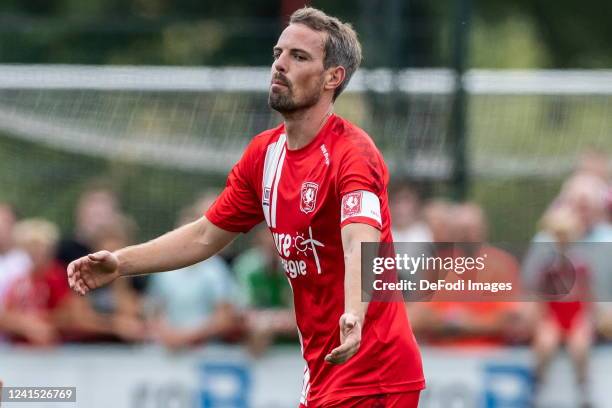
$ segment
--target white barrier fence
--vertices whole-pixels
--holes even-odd
[[[0,378],[6,387],[30,387],[37,386],[76,387],[77,403],[2,402],[2,407],[103,408],[297,408],[303,363],[296,347],[276,348],[260,359],[254,360],[245,355],[242,349],[212,346],[202,350],[182,353],[170,353],[158,348],[102,347],[76,346],[44,351],[13,348],[0,348]],[[428,388],[423,394],[420,408],[517,408],[526,406],[531,387],[529,350],[523,349],[477,350],[440,349],[424,348],[423,352]],[[563,356],[552,365],[542,407],[569,408],[577,407],[574,382],[568,360]],[[593,399],[597,408],[612,407],[609,388],[612,383],[612,348],[601,347],[594,351],[591,370]]]

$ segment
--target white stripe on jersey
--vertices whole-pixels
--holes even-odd
[[[306,365],[304,370],[303,385],[303,386],[300,399],[300,403],[304,405],[304,406],[308,406],[308,396],[310,389],[310,376],[308,366]]]
[[[281,177],[283,165],[284,162],[286,149],[283,147],[281,156],[278,164],[274,183],[274,187],[271,193],[272,195],[271,218],[271,227],[276,228],[276,221],[278,190],[278,185]]]
[[[283,151],[286,140],[285,134],[281,134],[277,142],[268,145],[264,163],[262,183],[262,206],[266,222],[268,226],[271,226],[270,207],[272,192],[272,187],[280,158]]]
[[[300,403],[307,407],[308,403],[308,394],[310,390],[310,374],[308,364],[306,361],[305,365],[303,377],[303,386],[301,392]],[[300,344],[301,352],[304,359],[304,355],[303,338],[299,326],[296,325]],[[288,282],[294,296],[293,290],[292,281],[288,276],[287,278]]]

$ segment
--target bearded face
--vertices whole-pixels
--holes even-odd
[[[287,78],[277,74],[277,82],[283,82],[287,85],[276,84],[273,82],[269,92],[268,103],[270,107],[282,114],[289,113],[308,108],[315,105],[321,98],[323,91],[323,77],[322,72],[317,81],[311,81],[312,83],[294,85]]]
[[[301,24],[291,24],[282,33],[274,50],[274,62],[272,66],[272,75],[268,100],[269,106],[281,114],[290,113],[311,107],[319,101],[323,94],[325,77],[325,73],[323,61],[324,57],[324,50],[325,34],[311,29]]]

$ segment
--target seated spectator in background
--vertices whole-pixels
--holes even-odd
[[[587,174],[579,174],[571,177],[564,183],[559,198],[555,202],[553,206],[563,206],[567,205],[580,219],[581,224],[585,227],[585,231],[581,239],[584,242],[602,242],[611,239],[605,217],[605,196],[608,190],[607,184],[599,178],[595,176]]]
[[[143,316],[143,306],[140,293],[134,288],[133,279],[118,279],[111,284],[98,289],[92,292],[85,298],[94,312],[104,318],[112,321],[115,331],[109,336],[104,336],[97,340],[143,341],[147,336]],[[136,228],[135,222],[127,216],[116,214],[100,223],[91,239],[93,252],[104,250],[113,251],[131,244]]]
[[[31,267],[27,274],[13,282],[8,290],[4,304],[6,312],[14,316],[18,315],[23,324],[35,327],[37,336],[24,336],[22,332],[14,332],[13,340],[38,345],[49,345],[64,340],[80,340],[112,335],[119,335],[118,327],[113,320],[99,315],[91,308],[86,300],[75,295],[70,291],[65,278],[65,267],[55,259],[56,247],[59,237],[58,228],[53,224],[43,219],[30,219],[19,222],[14,229],[15,243],[26,252],[32,261]]]
[[[455,244],[455,256],[480,257],[487,259],[484,263],[485,268],[481,270],[474,269],[468,270],[461,274],[462,278],[472,280],[476,282],[509,282],[519,290],[520,267],[517,259],[510,253],[487,242],[488,236],[488,226],[485,214],[482,208],[474,203],[464,203],[455,206],[451,213],[452,234]],[[499,296],[488,292],[480,296],[489,297],[493,300],[500,300]]]
[[[430,253],[433,237],[428,225],[422,220],[421,205],[421,200],[417,191],[412,185],[403,182],[395,184],[390,188],[389,203],[392,220],[392,236],[396,253],[413,257],[419,257]],[[415,277],[409,271],[398,270],[398,278],[404,280],[410,280]]]
[[[451,213],[453,206],[451,202],[443,199],[435,199],[427,202],[422,211],[424,220],[430,232],[433,245],[432,250],[427,252],[427,255],[443,257],[446,256],[452,256],[452,250]],[[410,294],[418,298],[413,301],[407,301],[407,309],[413,331],[417,337],[423,340],[428,336],[431,326],[431,317],[430,308],[428,302],[435,294],[432,290],[425,293]],[[439,271],[419,271],[419,275],[430,280],[444,279]]]
[[[5,310],[7,292],[15,280],[22,278],[28,274],[31,267],[31,261],[26,252],[14,245],[14,228],[17,218],[14,209],[8,204],[0,202],[0,343],[4,340],[3,334],[10,335],[17,335],[27,339],[33,343],[48,343],[53,336],[51,328],[45,323],[37,319],[26,316],[22,317],[19,313],[12,313]]]
[[[435,292],[429,301],[420,306],[420,335],[433,344],[440,345],[479,346],[495,346],[527,339],[528,329],[524,311],[519,303],[503,301],[505,296],[487,291],[479,292],[466,290],[462,292]],[[460,280],[484,283],[511,283],[516,294],[518,284],[519,264],[511,254],[487,243],[487,227],[484,213],[478,205],[469,203],[452,206],[446,220],[450,225],[450,237],[454,245],[437,256],[484,258],[484,269],[470,268],[460,271],[442,269],[440,278],[450,282],[455,282]]]
[[[423,217],[430,231],[433,245],[429,252],[438,256],[453,256],[454,244],[455,239],[453,225],[453,218],[456,205],[448,201],[440,199],[437,199],[427,202],[423,209]]]
[[[93,242],[100,226],[109,224],[120,212],[118,198],[112,189],[107,185],[102,182],[95,181],[87,187],[79,197],[75,211],[75,228],[72,236],[62,239],[58,247],[57,254],[57,259],[66,266],[71,262],[76,259],[86,255],[92,252]]]
[[[277,337],[295,339],[297,335],[297,329],[295,315],[292,306],[292,297],[285,273],[279,262],[276,248],[271,235],[267,228],[260,226],[253,231],[253,247],[236,258],[233,265],[240,287],[240,296],[245,308],[249,350],[255,355],[260,355]]]
[[[612,303],[600,303],[598,308],[597,325],[598,332],[602,335],[603,339],[608,341],[612,341]],[[605,202],[606,224],[606,234],[604,238],[602,238],[606,243],[604,244],[608,253],[612,252],[612,187],[610,187],[606,195]],[[605,299],[609,301],[612,300],[612,296]],[[612,268],[607,272],[612,274]],[[612,286],[612,279],[610,279],[610,285]]]
[[[583,174],[593,176],[598,178],[606,183],[610,181],[610,158],[606,152],[598,148],[593,147],[583,151],[580,155],[574,174],[574,175]]]
[[[152,275],[148,290],[149,303],[152,307],[153,321],[152,335],[156,341],[171,349],[180,349],[212,341],[232,341],[237,339],[242,329],[242,321],[235,306],[235,285],[228,266],[220,256],[214,256],[203,262],[174,271]],[[176,227],[193,221],[202,216],[205,210],[214,200],[215,196],[208,196],[208,200],[198,200],[198,203],[183,210]]]
[[[423,248],[423,256],[434,256],[443,258],[447,256],[454,256],[454,240],[452,227],[453,219],[452,220],[454,206],[451,202],[441,199],[437,199],[427,202],[423,209],[423,216],[430,232],[432,245],[427,248]],[[442,270],[422,270],[420,274],[431,281],[439,279],[443,279],[445,274]],[[406,279],[408,277],[400,272],[400,277]],[[429,295],[421,293],[419,296],[426,296],[433,295],[433,291]]]
[[[610,260],[610,254],[612,242],[612,229],[606,221],[606,204],[605,199],[609,186],[598,176],[583,171],[573,175],[564,183],[558,196],[550,206],[549,210],[560,207],[567,207],[577,216],[583,229],[583,233],[575,246],[584,262],[588,264],[591,272],[591,292],[594,299],[604,301],[596,304],[596,326],[603,337],[612,339],[612,303],[606,302],[612,299],[612,264]],[[555,248],[555,240],[548,231],[539,231],[532,240],[532,244],[525,258],[523,266],[523,274],[530,287],[534,287],[543,260],[547,260]]]
[[[590,406],[587,385],[589,353],[594,339],[593,310],[590,303],[590,279],[588,267],[571,249],[571,244],[580,238],[585,232],[578,216],[568,207],[557,207],[552,209],[543,217],[542,229],[555,240],[555,254],[543,266],[537,279],[539,292],[543,298],[552,300],[539,303],[538,306],[533,344],[533,348],[536,358],[535,382],[536,386],[536,401],[539,389],[550,362],[558,350],[560,344],[564,342],[573,363],[582,398],[582,407]]]
[[[423,214],[424,220],[430,232],[432,241],[440,244],[453,242],[451,227],[453,203],[440,199],[435,199],[427,202],[423,209]]]
[[[608,226],[608,228],[612,227],[612,186],[610,186],[606,194],[605,204],[606,212],[606,219]]]
[[[14,209],[8,204],[4,203],[0,203],[0,304],[1,304],[7,290],[13,280],[26,274],[31,266],[31,262],[27,254],[22,250],[14,246],[13,231],[17,218]]]
[[[13,332],[12,340],[19,342],[24,342],[36,345],[49,345],[60,341],[58,322],[70,313],[70,304],[68,300],[72,296],[64,277],[65,271],[63,267],[53,259],[55,246],[59,237],[58,229],[48,221],[38,219],[20,221],[14,228],[14,238],[17,246],[27,253],[31,261],[31,265],[27,273],[12,282],[7,291],[4,301],[5,312],[23,319],[21,324],[33,327],[34,335],[28,335],[29,330]]]
[[[417,191],[408,184],[404,183],[394,186],[391,192],[390,199],[390,209],[393,222],[393,227],[392,234],[395,242],[431,242],[433,238],[430,228],[422,218],[421,209],[421,199]]]

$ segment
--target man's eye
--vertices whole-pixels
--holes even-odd
[[[295,55],[295,58],[299,61],[305,61],[306,59],[307,58],[303,56],[298,54],[299,55]]]

